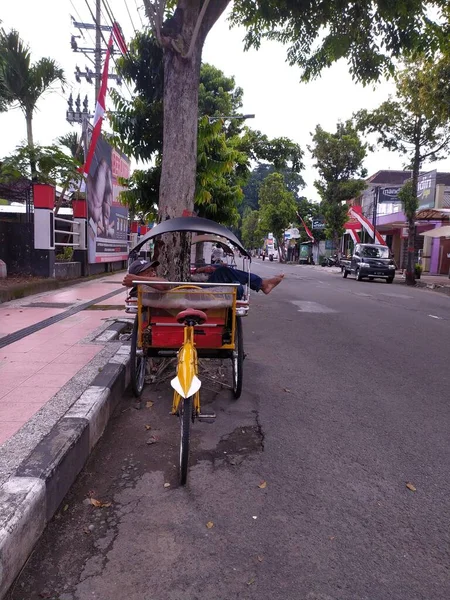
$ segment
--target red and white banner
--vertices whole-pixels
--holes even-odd
[[[372,237],[374,236],[374,229],[373,225],[367,218],[363,216],[361,207],[349,207],[349,217],[359,222],[363,229]],[[375,231],[375,243],[378,243],[385,246],[385,241],[378,231]]]
[[[107,87],[109,70],[109,61],[113,44],[113,34],[111,33],[105,58],[104,68],[102,75],[101,84],[97,101],[93,125],[93,130],[87,156],[83,167],[81,167],[80,172],[87,174],[90,170],[91,165],[94,155],[96,146],[101,132],[101,128],[105,111],[105,104]]]
[[[125,55],[128,51],[120,26],[117,22],[114,22],[113,25],[112,30],[112,34],[117,45],[122,55]]]
[[[315,239],[311,232],[305,223],[303,219],[299,214],[297,211],[297,216],[303,225],[303,226],[308,237],[311,239],[313,243],[315,243]]]

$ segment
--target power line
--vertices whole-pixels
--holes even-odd
[[[143,28],[145,27],[142,17],[140,13],[139,6],[138,8],[137,0],[134,0],[135,2],[137,12]]]
[[[70,0],[70,2],[80,22],[82,22],[82,19],[72,0]],[[89,30],[87,30],[87,32],[93,45],[95,45],[95,42]],[[80,29],[78,28],[83,39],[85,39],[84,33],[83,33],[82,29]]]
[[[88,8],[96,27],[96,31],[99,31],[102,38],[106,46],[108,47],[108,44],[103,33],[103,31],[98,22],[89,4],[88,0],[84,0]],[[126,87],[132,99],[133,95],[128,86],[125,80],[124,81],[125,87]],[[118,71],[117,64],[113,54],[111,54],[111,57],[113,61],[116,68],[116,71]],[[98,3],[101,0],[97,0]],[[112,25],[114,22],[113,20]]]
[[[127,0],[124,0],[126,9],[131,22],[134,33],[138,32],[137,31],[135,26],[134,25],[128,6]]]

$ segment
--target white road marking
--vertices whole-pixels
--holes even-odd
[[[380,295],[397,298],[406,299],[411,299],[414,298],[408,295],[392,293],[381,293]]]
[[[297,312],[318,313],[337,313],[335,310],[315,302],[307,301],[290,301],[295,305],[299,307]]]
[[[369,294],[361,292],[353,292],[353,294],[361,297],[373,297],[372,294]]]

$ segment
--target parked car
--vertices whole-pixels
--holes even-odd
[[[342,275],[345,279],[350,274],[354,275],[359,282],[366,277],[370,280],[378,278],[386,280],[387,283],[392,283],[395,276],[395,264],[392,258],[389,247],[377,244],[356,244],[351,259],[341,259],[341,265]]]

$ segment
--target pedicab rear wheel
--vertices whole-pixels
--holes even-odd
[[[138,316],[136,314],[132,333],[130,355],[130,375],[132,392],[136,398],[141,396],[145,384],[146,364],[147,360],[142,351],[137,348],[138,336]]]
[[[243,338],[242,317],[236,317],[235,342],[235,349],[232,355],[232,367],[233,385],[232,387],[234,398],[237,399],[241,396],[243,380],[243,369],[244,353]]]

